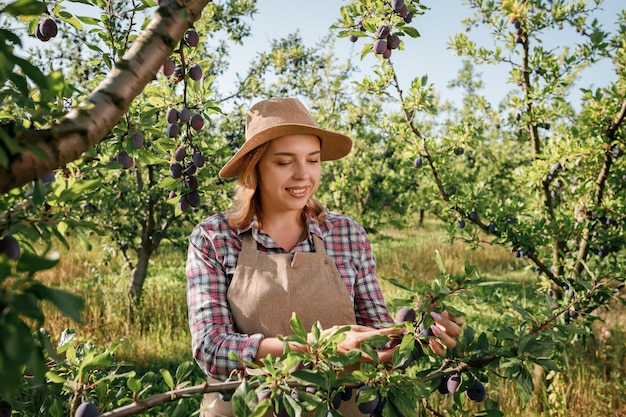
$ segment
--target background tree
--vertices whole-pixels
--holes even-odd
[[[617,297],[623,287],[624,244],[621,231],[625,209],[622,199],[625,100],[623,94],[625,81],[620,60],[624,53],[623,44],[619,39],[624,31],[624,12],[616,17],[618,28],[614,34],[606,33],[592,17],[600,3],[558,1],[548,4],[532,1],[468,2],[476,14],[465,22],[467,30],[453,37],[450,44],[457,54],[467,57],[477,64],[508,65],[512,91],[497,110],[489,107],[475,88],[475,79],[466,67],[455,84],[465,87],[464,107],[430,136],[425,134],[414,115],[434,105],[424,78],[415,79],[407,93],[402,90],[393,63],[393,53],[384,54],[376,47],[381,27],[386,26],[391,33],[406,34],[406,20],[394,5],[356,1],[344,8],[344,18],[338,26],[345,29],[344,36],[354,36],[361,25],[370,37],[362,53],[376,52],[381,59],[378,77],[367,78],[362,83],[363,88],[375,94],[395,96],[405,122],[410,128],[414,154],[423,159],[435,183],[438,214],[448,220],[450,234],[479,244],[487,237],[488,242],[506,247],[535,267],[548,294],[555,298],[553,317],[566,323],[581,313],[590,313]],[[615,65],[616,79],[593,91],[583,88],[581,103],[574,103],[571,94],[584,68],[607,58]],[[494,48],[480,47],[471,40],[469,29],[482,24],[493,34]],[[571,30],[572,45],[548,48],[543,41],[554,30]],[[406,1],[410,13],[420,13],[419,6]],[[468,165],[459,170],[457,161],[467,158]],[[496,167],[489,166],[495,154],[500,162]],[[595,319],[585,314],[585,320]]]

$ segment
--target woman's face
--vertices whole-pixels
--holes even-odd
[[[281,137],[270,141],[258,164],[259,181],[258,186],[262,212],[276,214],[292,212],[300,212],[317,189],[321,174],[320,151],[320,141],[318,137],[313,135],[297,134]]]

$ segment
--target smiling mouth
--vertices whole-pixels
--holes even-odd
[[[286,188],[286,191],[293,195],[299,195],[297,196],[305,195],[307,192],[307,188],[301,187],[297,188]]]

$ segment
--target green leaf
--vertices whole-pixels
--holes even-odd
[[[87,381],[87,372],[92,369],[97,367],[104,366],[109,366],[111,363],[111,356],[109,352],[104,352],[98,354],[94,352],[89,352],[83,359],[79,367],[79,373],[81,376],[83,381]]]
[[[52,383],[62,384],[66,382],[65,378],[52,371],[48,371],[45,375]]]
[[[86,16],[76,16],[76,18],[82,22],[82,23],[94,25],[98,25],[100,22],[99,20],[92,17]]]
[[[367,344],[363,344],[359,347],[365,354],[371,357],[374,361],[378,363],[379,362],[379,358],[378,353],[375,348]]]
[[[517,339],[517,335],[512,328],[508,326],[503,326],[505,327],[502,327],[495,333],[498,339],[505,340],[515,340]]]
[[[175,384],[172,376],[168,369],[160,369],[160,371],[159,371],[163,378],[165,383],[170,389],[170,390],[174,389]]]
[[[78,229],[74,229],[78,237],[81,244],[85,249],[90,251],[92,249],[92,245],[89,241],[87,237],[83,232],[82,230],[77,228]]]
[[[83,31],[83,27],[79,19],[78,19],[73,15],[70,13],[66,11],[59,11],[58,14],[61,19],[69,24],[79,31]]]
[[[499,410],[484,410],[478,412],[474,414],[474,416],[479,417],[500,417],[505,416],[503,412]]]
[[[294,333],[296,335],[302,338],[307,338],[307,331],[304,326],[302,322],[297,316],[295,312],[293,312],[290,321],[290,326]]]
[[[62,313],[77,323],[82,323],[82,318],[81,313],[85,306],[85,303],[83,298],[79,296],[60,289],[53,288],[44,286],[43,284],[38,284],[32,287],[42,300],[48,300]]]
[[[391,278],[392,279],[383,279],[389,282],[395,286],[408,291],[413,291],[412,289],[404,285],[395,279]],[[407,264],[402,264],[405,265]]]
[[[473,328],[469,325],[464,328],[463,333],[463,343],[464,345],[468,345],[473,341],[475,336],[475,332]]]
[[[18,57],[13,57],[16,64],[20,66],[25,75],[31,79],[38,85],[40,89],[46,89],[48,86],[47,78],[39,68],[35,66],[30,62],[25,59]]]
[[[248,382],[244,380],[237,388],[234,393],[232,398],[233,414],[237,416],[246,417],[261,417],[270,409],[271,405],[270,401],[267,399],[258,404],[258,401],[256,391],[250,386]]]
[[[60,197],[60,201],[69,202],[79,199],[84,199],[84,196],[90,192],[98,189],[101,185],[101,180],[97,179],[92,180],[86,180],[78,181],[71,185],[69,189],[65,190]]]
[[[16,314],[36,320],[41,325],[45,319],[44,315],[39,304],[39,297],[31,291],[31,288],[27,288],[23,293],[14,295],[10,304],[11,308]]]
[[[24,250],[19,259],[16,267],[18,272],[27,272],[34,273],[36,272],[50,269],[54,267],[59,263],[58,259],[51,259],[39,256],[29,251]]]
[[[3,359],[15,363],[18,367],[25,364],[34,348],[34,340],[28,327],[15,313],[10,313],[5,315],[0,323],[0,330],[2,333],[2,338],[0,338],[0,350],[3,354]]]
[[[446,273],[445,267],[442,260],[441,256],[438,250],[435,250],[435,256],[436,262],[440,272],[442,275]]]
[[[327,383],[323,375],[316,371],[308,369],[301,369],[293,372],[291,376],[299,382],[305,385],[312,385],[318,387],[326,387]]]
[[[127,387],[134,393],[138,393],[142,388],[143,384],[142,384],[141,380],[134,378],[130,378],[129,377],[126,383]]]
[[[523,367],[519,377],[516,380],[516,386],[520,401],[522,405],[525,405],[530,399],[532,397],[534,386],[531,375],[527,368]]]
[[[560,368],[559,368],[555,361],[548,359],[543,359],[539,358],[534,360],[533,361],[547,370],[552,371],[562,372],[564,370]]]
[[[357,397],[357,404],[365,403],[374,400],[374,398],[378,396],[378,393],[376,389],[369,387],[359,391],[359,395]]]
[[[12,15],[17,17],[22,16],[36,16],[40,15],[45,12],[46,8],[45,3],[40,1],[34,0],[18,0],[12,3],[11,3],[4,8],[0,13],[1,14],[3,13]]]
[[[421,36],[418,30],[413,27],[407,26],[406,25],[403,29],[403,32],[407,34],[409,36],[413,38],[417,38]]]

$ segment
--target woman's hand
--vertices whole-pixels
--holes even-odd
[[[445,356],[445,347],[452,348],[456,347],[456,339],[461,333],[461,327],[465,322],[464,317],[456,317],[444,310],[441,314],[434,312],[430,313],[436,323],[430,327],[434,335],[442,341],[440,342],[434,339],[429,339],[429,345],[435,354],[439,356]]]
[[[349,325],[350,329],[345,332],[345,338],[342,342],[338,344],[337,349],[338,353],[344,354],[353,349],[360,349],[361,344],[371,337],[377,335],[384,335],[388,336],[395,335],[401,335],[405,330],[401,328],[387,328],[377,329],[365,326],[357,325]],[[377,351],[380,362],[390,362],[392,359],[394,350],[398,347],[387,349]],[[326,331],[336,331],[344,326],[334,326]],[[372,361],[372,358],[367,355],[363,354],[362,360],[367,361]]]

